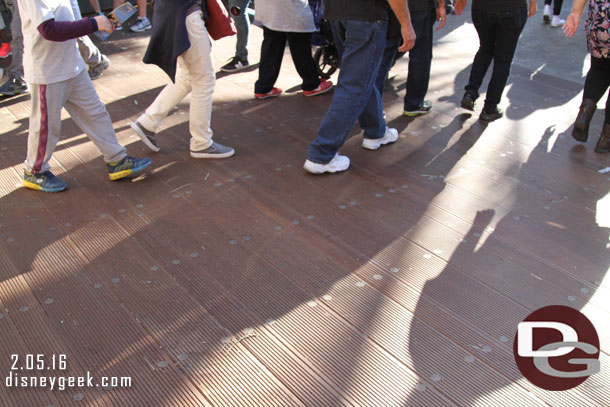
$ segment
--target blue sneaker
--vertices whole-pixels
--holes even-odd
[[[50,171],[46,171],[43,173],[37,174],[33,174],[26,170],[24,170],[23,182],[23,186],[30,189],[37,190],[44,192],[51,192],[49,193],[64,191],[67,187],[67,183],[59,178],[54,176]]]
[[[114,181],[142,171],[150,165],[152,161],[149,157],[140,159],[132,157],[127,155],[120,161],[116,163],[107,163],[107,166],[110,180]]]

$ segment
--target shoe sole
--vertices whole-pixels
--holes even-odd
[[[138,33],[146,31],[153,28],[152,27],[151,25],[150,27],[149,27],[142,29],[136,29],[130,28],[130,31]]]
[[[282,94],[280,93],[281,94],[267,95],[261,96],[255,95],[255,98],[259,100],[262,100],[275,97],[278,97]]]
[[[311,94],[306,94],[304,90],[303,92],[303,95],[306,97],[310,97],[319,95],[324,94],[330,91],[334,88],[334,86],[330,86],[330,87],[324,90],[322,90],[318,92]]]
[[[216,159],[227,158],[232,156],[235,154],[235,150],[226,153],[218,154],[202,153],[198,153],[190,152],[191,157],[194,158],[209,158]]]
[[[150,149],[155,152],[159,152],[160,151],[160,147],[156,146],[149,141],[148,138],[144,132],[137,126],[135,122],[130,124],[130,126],[136,133],[140,138],[143,143]]]
[[[403,111],[403,115],[410,117],[415,117],[420,115],[424,115],[430,113],[430,111],[419,111],[411,112]]]
[[[10,53],[5,56],[0,56],[0,59],[4,59],[9,57],[10,56],[14,54]]]
[[[232,69],[222,68],[221,66],[220,71],[228,73],[237,72],[250,68],[250,65],[248,65],[240,68]]]
[[[30,91],[26,89],[25,90],[12,92],[13,93],[4,92],[0,92],[0,96],[5,96],[9,97],[16,96],[22,94],[28,93]]]
[[[502,115],[503,116],[485,117],[481,116],[480,115],[479,120],[486,122],[491,122],[502,118],[504,116]]]
[[[65,190],[68,186],[53,188],[44,188],[41,186],[37,184],[24,180],[23,181],[23,186],[29,189],[45,192],[50,193],[60,192]]]
[[[306,162],[303,167],[304,169],[310,173],[318,175],[320,174],[329,173],[335,173],[344,171],[348,169],[350,164],[348,162],[348,165],[344,168],[326,169],[322,170],[318,169],[315,167],[311,168],[307,162]]]
[[[115,181],[137,173],[142,171],[148,167],[151,163],[151,161],[150,161],[145,164],[139,167],[121,171],[116,173],[109,174],[109,178],[111,181]]]

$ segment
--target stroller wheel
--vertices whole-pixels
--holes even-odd
[[[321,47],[317,49],[314,54],[314,61],[315,61],[319,76],[325,79],[329,79],[332,75],[339,67],[339,59],[335,48],[330,46],[325,47]]]

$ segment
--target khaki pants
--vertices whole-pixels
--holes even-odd
[[[186,27],[191,45],[189,49],[178,57],[175,83],[170,83],[164,88],[144,114],[139,117],[138,121],[148,130],[155,132],[161,122],[178,103],[191,92],[191,97],[189,114],[190,146],[190,151],[198,151],[203,150],[211,146],[213,133],[210,127],[212,108],[212,100],[215,83],[215,73],[212,59],[210,39],[200,12],[194,12],[186,17]]]

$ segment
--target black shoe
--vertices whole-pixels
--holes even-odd
[[[596,109],[596,103],[591,99],[583,99],[582,103],[580,107],[579,112],[574,124],[573,128],[572,137],[576,140],[583,143],[587,141],[588,137],[589,127],[591,120]]]
[[[25,93],[29,92],[26,82],[22,79],[18,79],[13,76],[12,75],[5,84],[0,87],[0,95],[9,96],[14,96]]]
[[[226,64],[220,68],[221,71],[226,72],[236,72],[240,71],[249,67],[249,64],[247,59],[245,58],[241,58],[237,56],[235,56]]]
[[[475,100],[471,93],[466,92],[463,97],[461,101],[461,107],[465,109],[470,111],[474,111],[475,104]]]
[[[491,109],[484,108],[479,117],[480,120],[489,122],[494,121],[503,117],[503,111],[496,106],[497,107],[495,107]]]

